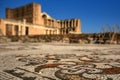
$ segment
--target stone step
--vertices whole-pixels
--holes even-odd
[[[23,80],[21,79],[16,77],[5,72],[1,71],[0,72],[0,80]]]

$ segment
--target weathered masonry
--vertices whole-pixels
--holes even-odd
[[[64,34],[62,35],[71,33],[80,34],[81,32],[81,24],[80,19],[73,19],[61,20],[57,20],[51,17],[51,16],[44,12],[41,12],[41,7],[40,5],[35,3],[30,3],[32,4],[27,4],[27,5],[15,8],[7,8],[6,11],[6,19],[0,19],[0,28],[3,34],[3,35],[8,36],[14,36],[18,35],[16,36],[23,35],[39,35],[44,34],[42,35],[57,34]]]

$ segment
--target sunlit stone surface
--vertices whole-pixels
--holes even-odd
[[[12,80],[11,78],[15,79],[16,80],[120,80],[120,45],[107,45],[83,44],[79,44],[59,43],[14,43],[4,43],[0,44],[0,75],[2,80],[6,79]],[[7,74],[6,76],[2,74]]]

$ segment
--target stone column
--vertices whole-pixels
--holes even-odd
[[[68,20],[68,28],[70,28],[70,20]]]
[[[18,23],[18,34],[20,37],[21,33],[21,24],[20,26],[21,22],[20,20]]]
[[[77,33],[81,33],[81,24],[80,19],[77,19],[76,27],[75,30]]]
[[[75,23],[76,23],[74,18],[73,23],[74,28],[75,27]]]
[[[71,26],[73,29],[74,24],[74,20],[71,20]]]
[[[23,19],[23,23],[21,31],[21,35],[25,35],[25,31],[26,23],[26,19]]]
[[[75,27],[77,27],[77,19],[75,19]]]
[[[76,26],[76,18],[75,20],[75,28]]]
[[[56,33],[57,34],[59,34],[59,30],[57,28]]]

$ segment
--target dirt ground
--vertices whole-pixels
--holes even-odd
[[[120,80],[120,45],[112,45],[108,44],[104,45],[100,44],[79,44],[59,43],[55,42],[49,43],[23,43],[16,42],[12,43],[0,43],[0,80]]]

